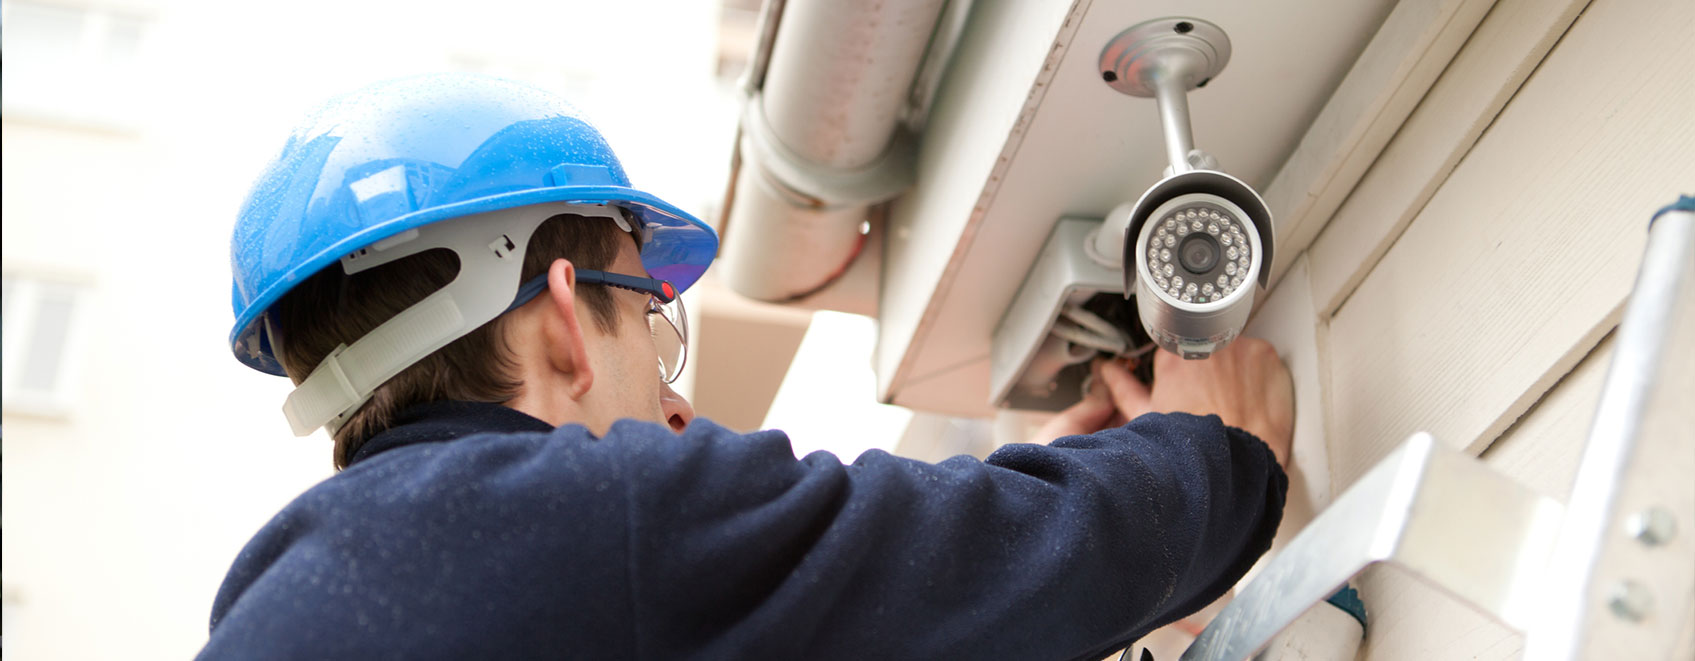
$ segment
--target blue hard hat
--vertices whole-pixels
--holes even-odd
[[[299,126],[250,191],[234,228],[231,247],[235,322],[230,339],[235,356],[244,364],[269,374],[284,375],[260,316],[294,286],[345,256],[386,238],[439,221],[496,210],[548,202],[612,204],[630,211],[645,227],[641,258],[649,274],[685,291],[701,276],[717,254],[718,236],[707,224],[661,199],[632,187],[619,161],[599,131],[566,101],[546,91],[497,78],[466,74],[440,74],[381,83],[332,100]]]

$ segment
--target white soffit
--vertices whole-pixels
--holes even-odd
[[[1191,16],[1219,24],[1231,38],[1233,54],[1223,74],[1189,96],[1196,146],[1216,156],[1222,168],[1263,192],[1395,4],[1393,0],[1230,2],[1083,0],[1067,7],[1037,9],[1018,0],[980,0],[941,90],[921,154],[919,185],[895,204],[891,217],[877,363],[880,396],[899,405],[960,415],[991,414],[988,402],[990,337],[1055,221],[1062,216],[1102,217],[1116,204],[1134,200],[1160,177],[1165,155],[1155,101],[1115,93],[1100,79],[1097,60],[1103,46],[1122,30],[1142,21],[1169,16]],[[1056,66],[1044,72],[1044,57]]]

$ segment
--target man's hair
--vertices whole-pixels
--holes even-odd
[[[460,267],[456,255],[447,249],[434,249],[351,275],[334,266],[319,271],[286,294],[271,310],[282,337],[279,360],[297,385],[338,345],[351,344],[392,317],[450,283]],[[393,425],[397,416],[412,406],[442,400],[504,403],[516,396],[521,383],[514,375],[515,365],[506,334],[506,315],[502,315],[418,361],[375,389],[371,397],[334,432],[334,467],[344,469],[364,442]],[[634,238],[606,219],[564,214],[544,220],[528,241],[520,282],[544,274],[555,259],[564,257],[579,269],[605,270],[617,257],[620,239]],[[605,333],[616,332],[618,317],[612,295],[605,287],[579,287],[575,296],[585,301],[597,326]]]

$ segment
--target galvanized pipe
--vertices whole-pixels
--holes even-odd
[[[946,0],[865,3],[824,0],[786,0],[760,88],[748,100],[738,149],[741,165],[734,182],[727,215],[721,272],[732,289],[754,299],[782,302],[793,301],[820,290],[846,270],[863,246],[862,226],[870,206],[893,197],[911,183],[911,148],[898,139],[902,114],[910,101],[912,85]]]
[[[812,164],[851,171],[872,163],[887,149],[943,4],[943,0],[913,0],[889,2],[842,2],[834,0],[791,0],[785,8],[768,67],[760,100],[773,132],[784,145]]]

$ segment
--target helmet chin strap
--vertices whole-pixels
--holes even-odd
[[[486,212],[424,226],[383,240],[342,258],[342,266],[348,275],[438,247],[454,251],[461,265],[454,280],[350,344],[343,344],[327,355],[287,398],[282,410],[296,436],[304,436],[324,426],[333,433],[370,398],[375,389],[408,367],[501,314],[511,302],[520,283],[526,247],[533,232],[546,219],[562,214],[610,218],[626,229],[629,224],[610,206],[551,203]]]

